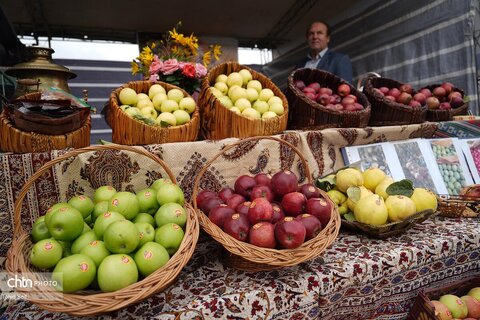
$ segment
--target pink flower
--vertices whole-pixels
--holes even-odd
[[[207,73],[207,69],[204,65],[200,63],[196,63],[195,68],[195,75],[197,78],[201,78],[205,77]]]
[[[176,71],[179,70],[180,67],[178,62],[177,59],[169,59],[165,61],[164,61],[162,66],[160,69],[160,70],[164,75],[168,75],[172,74]]]
[[[156,72],[155,74],[151,74],[149,78],[149,80],[153,82],[158,80],[159,78],[159,76]]]
[[[186,76],[186,77],[193,78],[195,77],[196,71],[195,67],[191,64],[184,64],[182,72],[182,74]]]
[[[159,59],[157,55],[154,55],[154,58],[151,64],[150,63],[149,71],[150,75],[156,74],[161,70],[163,66],[163,62]]]

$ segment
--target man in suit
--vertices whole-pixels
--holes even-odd
[[[330,28],[328,24],[324,22],[313,22],[307,31],[306,36],[309,47],[309,54],[296,65],[296,68],[315,68],[327,71],[334,74],[351,83],[353,77],[352,66],[348,56],[331,50],[327,47],[330,40]]]

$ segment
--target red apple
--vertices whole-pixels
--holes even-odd
[[[273,215],[273,209],[271,203],[265,198],[258,198],[253,200],[252,199],[248,212],[248,219],[251,225],[253,225],[261,221],[266,221],[271,222]]]
[[[308,92],[304,94],[306,95],[305,96],[310,99],[315,101],[316,99],[316,95],[317,94]]]
[[[217,196],[213,196],[215,197],[210,197],[204,200],[203,204],[202,202],[202,207],[198,207],[207,215],[208,215],[212,209],[222,204],[224,204],[223,200],[222,200]]]
[[[300,90],[303,90],[305,87],[305,83],[301,80],[297,80],[294,82],[296,87]]]
[[[246,201],[240,204],[235,208],[237,213],[244,214],[242,215],[248,216],[248,211],[251,204],[251,202],[250,201]]]
[[[431,89],[425,88],[424,88],[419,91],[419,92],[425,95],[426,98],[430,97],[432,94],[430,90]]]
[[[349,105],[345,105],[344,108],[345,111],[354,112],[352,111],[357,111],[357,106],[356,108],[355,104],[347,104]]]
[[[337,104],[341,103],[342,98],[338,95],[337,94],[333,94],[330,99],[330,103],[333,104]]]
[[[322,228],[326,226],[331,218],[332,208],[331,203],[321,197],[319,198],[312,198],[307,200],[306,207],[306,213],[310,214],[318,218],[321,222]]]
[[[413,93],[413,89],[411,85],[409,84],[404,84],[400,85],[399,89],[401,92],[405,92],[411,95]]]
[[[296,217],[295,220],[300,221],[304,226],[306,230],[306,236],[305,241],[307,241],[315,237],[319,234],[322,229],[322,226],[320,220],[316,217],[312,215],[308,214],[303,214]]]
[[[281,205],[286,215],[294,216],[298,216],[300,214],[304,212],[305,205],[307,200],[305,196],[302,193],[298,192],[291,192],[284,195],[281,202]]]
[[[396,98],[397,102],[406,105],[408,105],[412,99],[412,95],[406,92],[401,92],[399,96]]]
[[[448,102],[444,102],[440,103],[440,104],[438,109],[441,110],[448,110],[452,109],[451,104]]]
[[[334,110],[338,111],[342,111],[344,110],[344,106],[341,104],[335,104],[334,106]]]
[[[344,97],[350,94],[351,90],[350,86],[348,84],[344,83],[343,83],[339,85],[337,89],[337,92],[340,96]]]
[[[272,248],[272,249],[276,247],[275,232],[275,225],[269,222],[262,221],[264,222],[259,222],[255,224],[250,228],[249,235],[249,243],[261,247],[268,248]]]
[[[324,93],[330,95],[328,96],[332,96],[333,92],[331,91],[333,90],[327,87],[322,87],[319,89],[319,93],[324,94]]]
[[[452,107],[453,108],[457,108],[463,105],[464,103],[464,102],[462,98],[463,97],[453,96],[452,97],[450,100],[450,103]]]
[[[448,95],[448,99],[450,100],[455,97],[462,98],[462,96],[461,92],[457,91],[453,91]]]
[[[237,213],[235,213],[225,220],[224,225],[224,231],[231,236],[236,239],[242,241],[247,241],[249,232],[250,226],[247,216]]]
[[[393,96],[396,100],[397,98],[401,93],[399,89],[395,88],[392,88],[389,90],[387,95]]]
[[[204,201],[208,198],[213,197],[217,197],[217,193],[213,191],[208,189],[203,189],[205,190],[201,190],[197,195],[196,199],[197,207],[201,209],[203,206]]]
[[[396,98],[395,97],[390,95],[386,95],[385,98],[386,100],[390,100],[391,101],[396,102]]]
[[[285,216],[285,214],[282,207],[278,203],[274,202],[271,203],[273,210],[273,216],[271,222],[274,223],[284,218]]]
[[[241,176],[237,178],[234,184],[234,187],[235,193],[239,194],[247,198],[249,197],[249,194],[253,188],[256,184],[256,183],[255,179],[251,176],[247,175],[241,175]]]
[[[357,102],[356,104],[355,102],[356,111],[359,111],[364,109],[364,106],[361,104]]]
[[[390,89],[388,87],[382,86],[384,87],[380,87],[379,89],[383,94],[384,95],[388,95]]]
[[[237,208],[238,205],[245,202],[247,200],[242,195],[238,194],[233,194],[227,201],[227,206],[233,208],[233,209]]]
[[[314,89],[316,93],[317,91],[318,93],[319,88],[320,90],[321,85],[317,82],[313,82],[311,83],[306,87]]]
[[[231,208],[224,204],[221,204],[211,210],[208,216],[211,221],[215,224],[222,229],[223,229],[225,220],[235,213],[235,210]]]
[[[330,100],[331,96],[325,93],[320,93],[317,98],[317,102],[325,106],[330,103]]]
[[[435,97],[440,98],[442,98],[446,96],[447,95],[446,91],[443,87],[439,86],[434,88],[432,93]]]
[[[439,99],[434,96],[431,96],[426,99],[427,108],[428,107],[430,109],[438,109],[438,108],[440,105]]]
[[[305,227],[301,222],[297,221],[292,217],[286,217],[279,221],[275,225],[275,237],[278,243],[281,248],[291,249],[296,248],[303,244],[305,240],[306,235],[306,231]]]
[[[373,88],[373,92],[374,90],[378,95],[382,96],[386,95],[378,88]]]
[[[346,105],[353,104],[356,102],[355,99],[354,100],[351,96],[347,96],[342,99],[341,104],[345,107]]]
[[[288,170],[283,170],[278,172],[273,175],[271,180],[272,190],[276,196],[282,197],[287,193],[296,191],[298,187],[298,179],[296,175],[292,172]]]
[[[413,100],[418,102],[422,105],[424,105],[426,102],[426,97],[424,93],[419,92],[417,93],[413,96]]]
[[[452,91],[454,87],[454,85],[452,83],[448,82],[443,82],[441,85],[442,89],[443,87],[446,93],[446,95],[449,95]]]
[[[302,184],[299,188],[298,191],[305,195],[306,198],[308,199],[314,197],[312,198],[316,198],[320,197],[320,190],[312,183],[304,183],[306,184]]]
[[[306,94],[309,93],[316,94],[316,90],[313,88],[309,87],[305,87],[302,91],[304,91],[302,92]]]
[[[270,187],[271,185],[271,175],[266,173],[259,173],[254,176],[255,182],[256,180],[257,185],[264,185]]]
[[[228,202],[227,201],[235,192],[232,188],[228,187],[224,187],[219,191],[218,195],[224,202]]]
[[[413,108],[421,108],[421,106],[422,106],[420,102],[415,100],[411,100],[409,104],[408,105]]]
[[[274,200],[274,196],[273,192],[270,187],[263,185],[256,185],[252,190],[250,194],[250,200],[252,200],[252,201],[257,198],[261,198],[261,197],[265,198],[270,202],[272,202]]]

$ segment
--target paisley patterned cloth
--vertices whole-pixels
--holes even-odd
[[[91,319],[323,319],[401,319],[405,318],[419,290],[441,283],[453,282],[479,273],[480,232],[477,219],[462,219],[435,218],[416,226],[400,237],[381,241],[342,231],[338,238],[322,256],[296,266],[263,272],[246,272],[227,267],[224,262],[226,255],[222,247],[203,233],[191,260],[180,274],[175,284],[164,291],[116,312]],[[305,170],[301,165],[300,156],[284,145],[267,139],[244,142],[233,139],[145,146],[149,151],[160,156],[169,167],[189,200],[195,187],[217,189],[231,184],[239,174],[275,171],[285,167],[294,171],[302,181],[306,181]],[[80,193],[91,195],[96,187],[107,183],[124,190],[138,191],[166,173],[153,162],[125,152],[89,152],[60,164],[38,179],[25,198],[22,211],[22,225],[28,229],[32,222],[52,204]],[[408,126],[358,129],[333,129],[306,132],[290,131],[278,136],[296,146],[308,164],[312,178],[324,175],[343,166],[339,150],[343,146],[432,136],[437,127],[434,123]],[[27,179],[46,162],[67,151],[54,151],[40,154],[11,154],[0,157],[0,256],[5,256],[11,242],[15,199]],[[69,315],[44,311],[26,301],[0,300],[5,309],[2,319],[72,319]],[[212,162],[196,186],[194,181],[203,167],[227,145],[237,144]]]

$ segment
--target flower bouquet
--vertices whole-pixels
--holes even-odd
[[[218,60],[221,53],[221,46],[217,45],[209,45],[208,51],[201,53],[199,49],[198,38],[192,34],[189,37],[177,31],[181,26],[181,22],[179,22],[176,27],[166,33],[163,39],[151,42],[144,47],[138,57],[132,61],[131,66],[133,75],[142,73],[145,80],[165,82],[179,87],[192,94],[199,88],[202,80],[207,75],[207,69],[213,59]]]

